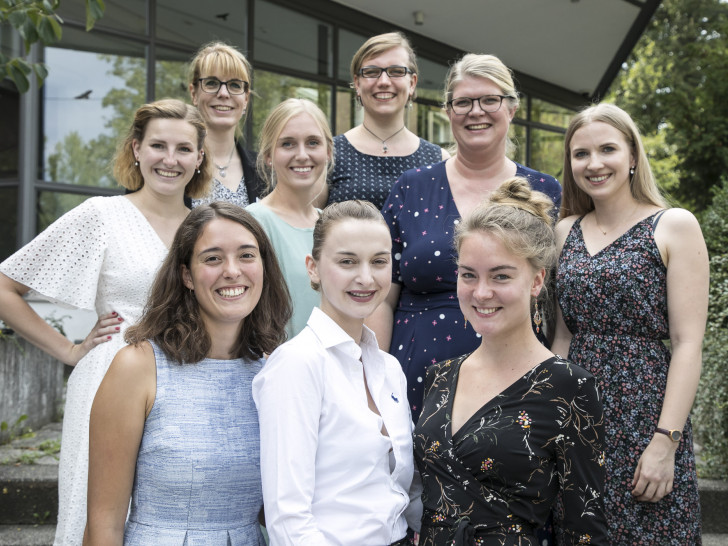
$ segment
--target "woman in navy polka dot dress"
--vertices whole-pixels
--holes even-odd
[[[393,240],[393,284],[387,300],[370,320],[381,347],[397,357],[403,367],[408,383],[408,396],[414,420],[418,418],[422,405],[425,368],[434,363],[473,351],[479,344],[479,337],[466,323],[459,308],[456,293],[457,274],[452,243],[454,226],[507,178],[517,176],[527,178],[534,189],[545,193],[553,200],[557,211],[561,197],[561,187],[555,178],[511,161],[506,155],[511,144],[507,136],[510,123],[518,107],[518,98],[509,69],[495,56],[468,54],[452,67],[446,80],[445,103],[458,151],[451,159],[429,166],[409,170],[396,182],[382,210],[390,228]]]

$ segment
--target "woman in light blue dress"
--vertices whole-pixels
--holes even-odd
[[[251,392],[252,379],[263,365],[263,355],[272,351],[282,340],[285,325],[291,315],[288,292],[270,242],[255,218],[239,207],[221,202],[194,208],[178,230],[168,256],[158,273],[141,321],[124,334],[129,345],[116,355],[99,389],[91,412],[88,515],[84,544],[167,545],[204,544],[260,546],[264,544],[258,521],[263,502],[260,477],[258,419]]]

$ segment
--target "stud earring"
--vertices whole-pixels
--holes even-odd
[[[631,166],[629,171],[630,175],[630,176],[634,176],[635,172],[635,167],[633,166]]]
[[[542,317],[539,310],[539,305],[537,301],[535,305],[535,310],[533,316],[533,322],[536,327],[536,332],[539,333],[540,331],[540,326],[542,323]]]
[[[406,106],[406,107],[411,109],[413,106],[413,99],[412,95],[409,95],[408,100]]]
[[[139,166],[139,161],[137,161],[139,160],[135,161],[134,166],[137,167]]]
[[[198,167],[196,171],[198,173],[196,174],[201,174],[201,169]]]

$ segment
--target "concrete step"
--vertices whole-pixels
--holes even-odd
[[[57,520],[58,500],[58,465],[0,465],[0,525],[33,524],[41,525],[55,524]]]
[[[728,546],[728,534],[704,534],[702,537],[702,546]]]
[[[55,533],[55,525],[0,525],[0,546],[52,546]]]

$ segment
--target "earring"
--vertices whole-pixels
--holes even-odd
[[[137,161],[139,160],[135,161],[134,166],[137,167],[139,166],[139,161]]]
[[[247,108],[245,109],[243,109],[242,114],[242,116],[245,116],[247,112]]]
[[[359,93],[357,93],[355,99],[356,102],[358,107],[360,108],[363,106],[361,97]]]
[[[198,167],[196,171],[198,173],[196,174],[201,174],[201,169]]]
[[[413,99],[412,95],[409,95],[408,100],[406,104],[406,107],[411,109],[413,106]]]
[[[542,323],[542,317],[539,310],[539,305],[537,301],[535,305],[535,310],[533,316],[533,323],[535,324],[536,328],[536,332],[539,333],[540,331],[540,326]]]
[[[466,317],[465,320],[464,325],[464,329],[467,329],[467,325],[468,321]]]
[[[629,171],[630,175],[630,176],[634,176],[635,171],[635,167],[633,166],[631,166]]]

